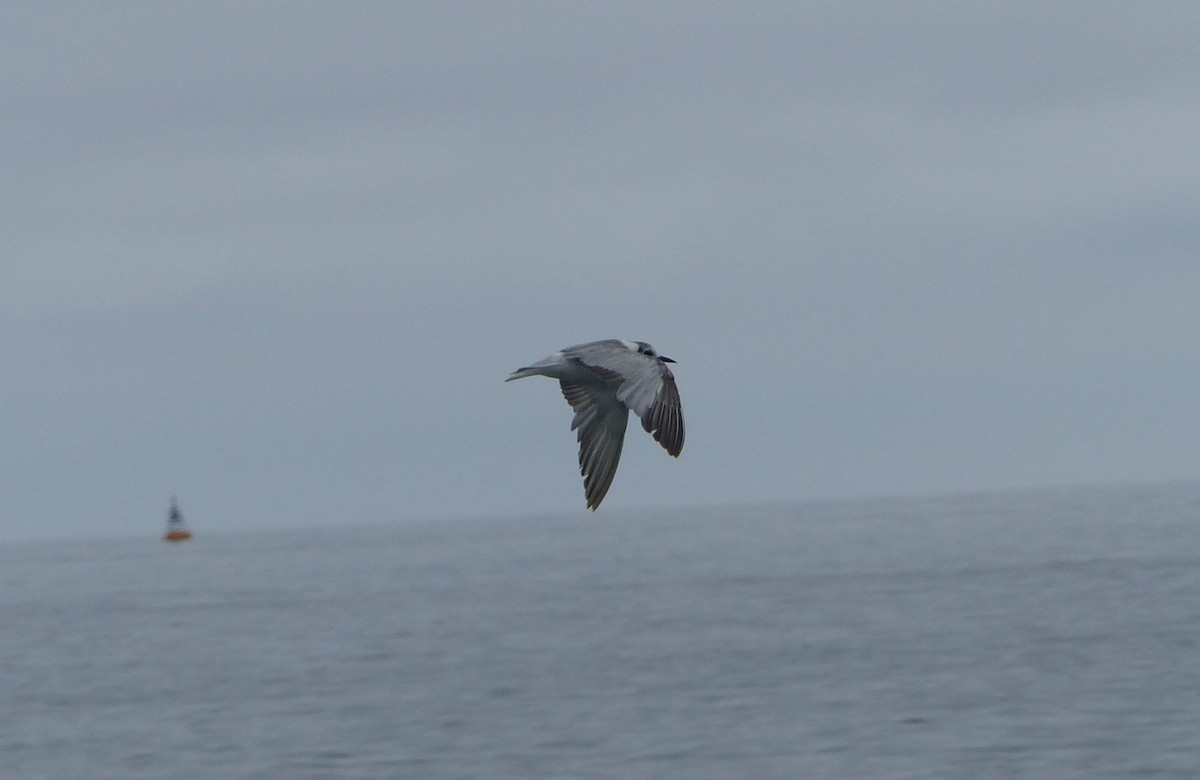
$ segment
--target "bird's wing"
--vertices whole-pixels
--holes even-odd
[[[659,390],[647,408],[637,405],[630,401],[624,401],[641,417],[643,429],[662,445],[671,456],[678,457],[681,452],[684,441],[684,426],[679,393],[673,374],[664,364],[660,363],[662,374]]]
[[[597,508],[611,486],[621,455],[629,410],[618,401],[612,390],[603,384],[583,384],[560,379],[560,387],[565,398],[575,411],[571,429],[578,430],[577,439],[580,445],[579,456],[580,470],[584,480],[586,498],[588,507],[593,510]]]
[[[643,428],[674,457],[680,454],[684,441],[684,426],[678,389],[672,372],[662,361],[632,351],[615,341],[601,341],[564,351],[564,355],[574,359],[600,377],[610,382],[619,382],[615,396],[641,418]]]

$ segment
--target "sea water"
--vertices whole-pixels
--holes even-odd
[[[476,778],[494,780],[545,778],[1200,778],[1200,485],[1069,489],[920,499],[856,501],[543,517],[397,522],[389,527],[198,536],[188,544],[164,545],[149,528],[146,539],[0,546],[0,777],[16,780],[231,778]]]

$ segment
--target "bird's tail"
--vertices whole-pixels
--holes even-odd
[[[526,377],[539,375],[543,373],[543,369],[536,367],[524,367],[520,368],[511,374],[505,381],[507,382]]]
[[[562,358],[560,354],[556,354],[547,357],[529,366],[521,367],[511,374],[505,381],[510,381],[531,376],[546,376],[555,377],[561,372]]]

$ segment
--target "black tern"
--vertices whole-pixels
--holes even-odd
[[[600,504],[612,483],[621,455],[629,411],[633,410],[642,420],[642,426],[671,456],[679,457],[684,441],[684,427],[679,394],[674,377],[667,365],[676,361],[660,355],[647,342],[607,339],[568,347],[536,363],[513,372],[505,381],[532,376],[545,376],[558,379],[562,393],[575,412],[570,430],[578,430],[580,472],[583,476],[587,506],[594,511]]]

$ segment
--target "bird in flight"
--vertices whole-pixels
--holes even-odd
[[[674,377],[667,365],[676,361],[660,355],[647,342],[606,339],[572,346],[511,374],[505,381],[539,375],[558,379],[562,393],[575,412],[570,430],[578,430],[580,472],[583,476],[587,506],[594,511],[600,505],[612,482],[621,456],[629,409],[642,419],[642,427],[673,456],[679,457],[684,441],[684,427],[679,394]]]

